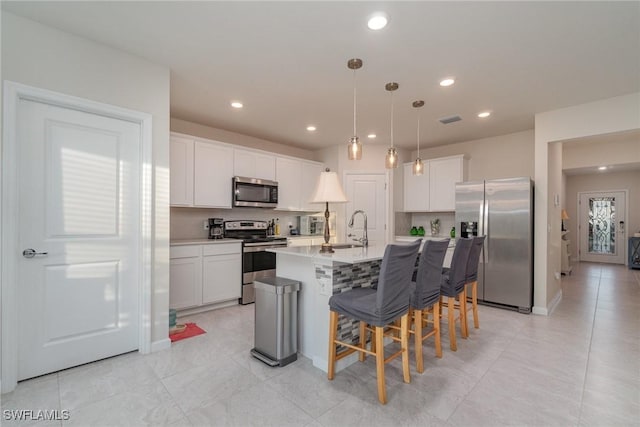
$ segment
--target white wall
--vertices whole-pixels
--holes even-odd
[[[421,149],[421,156],[424,160],[461,154],[469,155],[468,166],[468,181],[526,176],[533,178],[534,174],[534,130],[529,130],[495,137],[485,138],[430,148]],[[413,151],[410,159],[415,159],[417,152]]]
[[[2,77],[7,80],[152,114],[154,196],[152,250],[152,341],[158,341],[168,338],[169,245],[169,69],[149,62],[143,59],[8,13],[2,12]]]
[[[552,243],[560,241],[560,225],[554,212],[548,209],[553,205],[553,196],[562,192],[562,179],[556,179],[556,172],[550,170],[562,167],[561,162],[550,162],[550,155],[562,155],[562,150],[552,150],[549,143],[591,136],[640,129],[640,92],[543,113],[535,114],[535,219],[534,292],[534,313],[547,314],[551,302],[557,300],[557,296],[561,291],[554,292],[557,287],[556,282],[548,283],[549,275],[553,276],[555,265],[549,265],[547,254]]]
[[[563,144],[563,170],[578,169],[589,167],[595,167],[603,165],[617,165],[623,167],[632,164],[640,164],[640,136],[635,132],[626,132],[621,135],[617,135],[608,141],[606,135],[603,142],[593,143],[586,141],[582,143]],[[623,137],[625,140],[618,140]]]

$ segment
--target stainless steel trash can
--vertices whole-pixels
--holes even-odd
[[[279,277],[271,277],[254,280],[255,290],[255,326],[254,341],[255,347],[251,350],[251,354],[258,359],[271,366],[284,366],[297,360],[297,296],[301,282]]]

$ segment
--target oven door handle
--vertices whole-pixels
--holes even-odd
[[[266,249],[279,248],[285,248],[288,246],[286,244],[282,245],[268,245],[252,246],[248,246],[244,245],[243,252],[247,253],[252,252],[262,252],[266,250]]]

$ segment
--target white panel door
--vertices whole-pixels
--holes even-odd
[[[603,192],[581,193],[579,201],[579,239],[580,243],[579,258],[582,261],[625,264],[626,260],[626,247],[627,243],[625,222],[626,208],[626,193],[622,191],[613,192]]]
[[[362,210],[366,213],[368,222],[368,237],[370,245],[379,244],[386,245],[386,209],[387,203],[386,188],[386,174],[382,173],[378,174],[354,174],[346,173],[344,187],[348,201],[346,204],[345,230],[345,241],[350,242],[353,238],[346,236],[350,233],[355,234],[356,239],[362,237],[364,225],[363,216],[359,214],[355,217],[353,229],[347,226],[352,214],[357,210]]]
[[[138,305],[139,298],[140,216],[140,154],[141,130],[139,124],[32,101],[21,100],[18,107],[18,147],[19,241],[21,250],[32,249],[40,255],[19,258],[17,294],[19,318],[18,328],[19,348],[18,380],[25,379],[137,349],[139,344]]]
[[[202,300],[203,304],[219,302],[241,298],[242,282],[242,256],[239,252],[238,254],[229,254],[209,256],[203,256],[202,261]]]

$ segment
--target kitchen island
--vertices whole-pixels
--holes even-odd
[[[385,250],[385,245],[372,245],[366,248],[361,247],[337,249],[331,254],[320,253],[320,246],[308,246],[267,249],[277,254],[277,263],[276,272],[277,276],[296,280],[301,282],[298,298],[298,352],[312,360],[314,366],[326,372],[328,364],[329,316],[328,300],[332,295],[355,288],[370,286],[378,281],[381,261]],[[340,316],[338,336],[341,341],[357,343],[359,339],[358,322]],[[356,353],[338,361],[336,367],[338,371],[357,361]],[[396,242],[401,245],[409,242]]]

